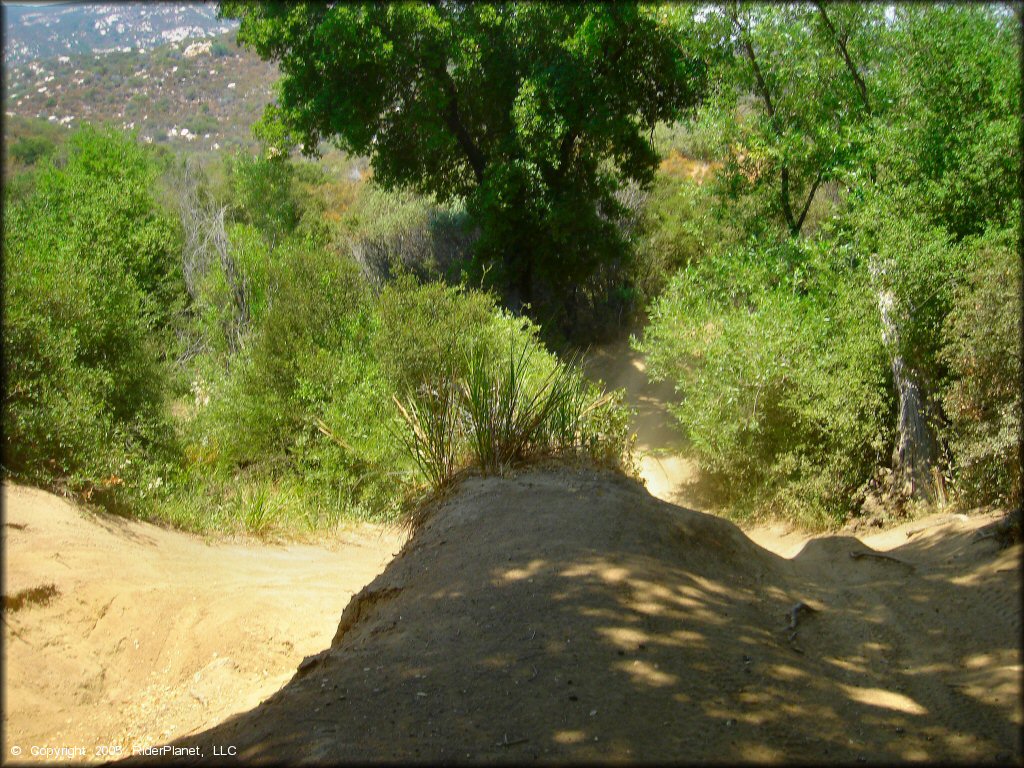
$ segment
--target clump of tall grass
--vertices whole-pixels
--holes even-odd
[[[430,385],[425,385],[413,396],[409,398],[406,406],[393,394],[393,399],[403,419],[410,429],[410,433],[402,435],[403,444],[418,466],[427,478],[432,487],[439,488],[446,484],[457,470],[460,462],[463,437],[463,426],[459,411],[458,393],[453,378],[447,378]]]
[[[501,474],[513,465],[533,459],[554,456],[585,456],[603,464],[625,466],[629,460],[628,414],[620,392],[607,393],[585,379],[574,361],[563,363],[538,350],[535,343],[528,339],[519,350],[512,341],[507,360],[492,361],[482,347],[471,350],[465,375],[456,379],[454,375],[430,387],[424,387],[408,397],[405,405],[396,397],[395,402],[408,429],[403,436],[405,445],[433,489],[440,490],[464,467],[475,466],[486,474]]]

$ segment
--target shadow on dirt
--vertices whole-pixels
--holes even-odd
[[[954,553],[936,556],[923,536],[880,559],[856,538],[814,539],[791,561],[757,547],[729,522],[657,501],[635,482],[605,472],[561,470],[528,472],[510,480],[472,478],[436,507],[388,568],[349,604],[331,648],[306,660],[290,683],[259,707],[175,744],[250,762],[438,761],[464,762],[583,761],[856,761],[935,760],[977,763],[1020,760],[1019,574],[993,568],[992,556],[956,564]]]

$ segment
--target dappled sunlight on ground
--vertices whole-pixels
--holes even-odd
[[[977,674],[1019,694],[1019,681],[1009,675],[1020,657],[1011,621],[961,608],[978,586],[952,585],[931,571],[926,551],[915,553],[912,571],[897,563],[848,556],[867,548],[851,536],[811,541],[791,561],[761,549],[726,521],[666,505],[648,496],[634,483],[612,474],[564,471],[526,473],[513,480],[471,479],[433,511],[394,563],[349,606],[334,645],[262,706],[189,741],[206,744],[236,743],[250,759],[447,761],[629,760],[884,761],[911,759],[986,761],[1019,755],[1019,706],[974,695]],[[799,602],[811,607],[793,619],[792,607]],[[999,589],[1014,589],[1007,573]]]

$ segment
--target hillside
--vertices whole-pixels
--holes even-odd
[[[276,64],[263,62],[254,54],[236,47],[233,32],[211,39],[187,39],[164,43],[152,48],[69,54],[25,63],[8,63],[4,69],[4,109],[6,118],[34,118],[67,128],[87,122],[110,124],[120,129],[136,131],[143,142],[161,144],[176,149],[210,151],[254,144],[250,129],[272,97],[272,87],[277,78]]]
[[[48,4],[5,3],[3,7],[4,27],[4,62],[6,66],[65,55],[148,49],[164,43],[220,35],[237,28],[237,21],[217,19],[217,4],[212,2],[110,3],[59,2]]]
[[[655,500],[634,482],[613,474],[561,469],[527,472],[513,479],[470,479],[432,509],[397,558],[347,606],[330,647],[303,662],[289,684],[259,706],[202,733],[178,738],[175,747],[198,747],[206,757],[232,744],[244,763],[403,761],[829,761],[955,760],[976,763],[1020,759],[1019,545],[1003,551],[990,539],[974,540],[971,533],[987,519],[939,518],[905,526],[870,540],[879,550],[842,535],[813,539],[790,561],[759,547],[728,521]]]

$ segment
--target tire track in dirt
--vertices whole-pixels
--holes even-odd
[[[986,520],[962,515],[935,515],[924,529],[919,521],[864,539],[902,563],[873,556],[874,550],[852,537],[815,537],[781,523],[745,527],[744,532],[765,548],[792,560],[801,578],[791,585],[792,592],[827,608],[801,625],[791,649],[804,655],[816,653],[823,661],[808,660],[822,679],[849,679],[853,697],[891,707],[891,717],[859,712],[878,727],[854,734],[866,750],[879,749],[896,732],[905,743],[904,754],[910,759],[933,753],[934,739],[945,739],[948,753],[997,759],[1000,744],[1015,743],[1017,730],[1024,724],[1024,707],[1020,702],[1021,648],[1010,642],[978,654],[977,632],[1019,638],[1021,630],[1019,558],[994,555],[995,542],[976,540],[971,532],[983,526]],[[667,407],[675,397],[670,385],[649,383],[642,357],[624,341],[596,349],[587,361],[588,374],[614,388],[625,388],[628,402],[638,410],[634,423],[641,460],[641,475],[653,496],[697,509],[708,508],[699,492],[699,473],[695,463],[682,457],[686,447]],[[959,723],[959,732],[942,726],[916,727],[926,713],[942,723]],[[673,462],[667,472],[653,461],[667,454]],[[850,553],[871,555],[855,560]],[[776,736],[785,742],[785,727]]]
[[[1020,669],[1009,617],[988,626],[1001,609],[978,613],[970,607],[983,590],[1001,590],[1020,575],[1006,571],[1021,552],[985,552],[956,539],[986,521],[981,518],[935,526],[935,539],[909,541],[903,530],[886,532],[896,545],[867,545],[850,536],[818,536],[790,560],[756,546],[732,523],[659,501],[619,474],[564,468],[527,470],[508,478],[470,478],[426,508],[414,538],[352,608],[332,646],[265,704],[177,745],[237,744],[240,762],[295,760],[314,762],[585,762],[604,761],[841,762],[951,761],[975,764],[1019,760],[1018,719],[1011,701],[988,702],[967,684],[966,673],[993,676]],[[792,607],[799,601],[813,606],[792,625]],[[851,552],[889,555],[908,564],[870,557],[850,558]],[[983,583],[991,571],[999,583]]]
[[[798,586],[824,608],[800,633],[802,647],[821,661],[820,674],[836,678],[852,698],[875,707],[858,715],[858,722],[872,726],[859,735],[868,756],[879,754],[893,734],[898,734],[906,759],[923,759],[937,748],[962,760],[997,760],[1008,745],[1017,742],[1024,717],[1019,699],[1021,663],[1019,640],[1020,613],[1006,608],[1019,598],[1019,546],[1001,553],[971,546],[971,532],[987,523],[985,515],[969,519],[964,516],[931,529],[929,538],[907,543],[910,524],[869,537],[870,543],[902,562],[848,557],[851,551],[872,551],[851,537],[812,538],[792,560]]]

